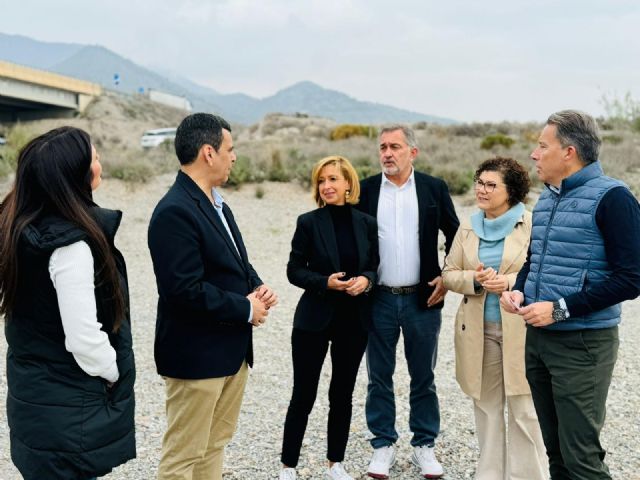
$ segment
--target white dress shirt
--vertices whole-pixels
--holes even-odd
[[[94,261],[89,245],[82,240],[67,246],[55,249],[49,260],[49,274],[55,288],[65,337],[65,349],[70,352],[81,369],[89,375],[102,377],[111,383],[118,380],[119,374],[116,362],[116,353],[109,341],[107,333],[101,330],[101,324],[98,322],[94,282]]]
[[[224,199],[220,193],[214,188],[212,190],[213,204],[214,208],[218,214],[239,256],[240,255],[239,250],[237,246],[225,216],[224,217],[223,209]],[[251,322],[253,315],[253,308],[251,302],[247,299],[250,307],[249,314],[248,322]]]
[[[383,172],[377,214],[380,262],[378,269],[378,284],[394,287],[418,285],[420,278],[419,218],[418,202],[413,169],[410,177],[403,185],[397,186],[386,178]]]

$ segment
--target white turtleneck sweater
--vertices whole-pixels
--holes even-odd
[[[118,380],[119,374],[116,362],[116,353],[109,341],[107,333],[101,330],[101,325],[97,319],[97,310],[95,296],[93,256],[87,242],[81,241],[54,250],[49,261],[49,274],[56,291],[65,337],[65,349],[71,353],[81,369],[91,376],[99,376],[112,383]]]

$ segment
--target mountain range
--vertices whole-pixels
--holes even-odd
[[[218,113],[233,122],[248,124],[258,122],[265,115],[272,112],[289,113],[301,113],[330,118],[340,123],[355,123],[376,124],[392,122],[414,122],[423,121],[450,125],[455,120],[405,110],[382,104],[358,100],[338,91],[327,89],[309,81],[302,81],[281,90],[273,95],[261,99],[240,93],[224,94],[200,85],[170,71],[158,72],[135,63],[101,46],[37,41],[27,37],[0,33],[0,60],[24,65],[86,80],[123,93],[135,93],[141,90],[155,89],[188,98],[196,111],[206,111]],[[119,85],[113,84],[116,72],[119,76]]]

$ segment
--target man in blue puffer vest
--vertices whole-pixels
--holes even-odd
[[[606,399],[618,350],[618,331],[622,301],[635,298],[640,294],[640,205],[625,184],[604,175],[598,156],[600,142],[596,123],[592,117],[579,111],[565,110],[551,115],[541,133],[537,147],[531,155],[539,177],[546,185],[533,211],[533,227],[528,259],[519,274],[513,290],[502,294],[501,304],[508,312],[521,314],[528,325],[526,341],[526,370],[549,459],[551,479],[556,480],[611,479],[598,436],[604,423]]]

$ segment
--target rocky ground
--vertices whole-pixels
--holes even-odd
[[[225,196],[239,223],[253,264],[265,282],[273,286],[280,296],[280,304],[271,314],[267,325],[255,331],[256,364],[250,376],[237,433],[227,450],[224,476],[226,480],[267,479],[277,478],[283,421],[291,392],[290,332],[292,316],[300,291],[286,282],[285,267],[297,215],[314,207],[310,196],[294,184],[262,184],[264,198],[256,199],[256,186],[248,185],[237,191],[226,191]],[[116,469],[106,480],[139,480],[155,478],[163,433],[165,428],[163,382],[155,371],[152,349],[157,295],[146,240],[147,226],[153,207],[173,181],[173,175],[163,175],[137,187],[106,179],[95,196],[102,206],[124,210],[124,219],[116,243],[125,255],[129,269],[134,337],[138,376],[136,387],[137,409],[136,413],[138,458]],[[621,333],[621,347],[608,402],[608,415],[602,438],[608,453],[607,460],[614,479],[640,479],[640,386],[640,330],[637,326],[640,300],[625,304]],[[460,299],[459,295],[449,294],[444,312],[438,363],[436,375],[442,410],[442,431],[437,446],[437,453],[449,480],[472,478],[477,454],[471,403],[460,391],[454,379],[453,317]],[[329,363],[327,359],[314,411],[311,416],[298,471],[301,479],[323,479]],[[364,419],[364,403],[366,391],[366,370],[363,362],[354,395],[354,415],[345,465],[354,478],[364,479],[371,451],[367,440],[369,436]],[[392,471],[393,479],[419,479],[419,472],[410,462],[408,419],[408,376],[400,348],[395,380],[398,403],[398,427],[400,434],[398,460]],[[0,480],[12,480],[21,478],[10,461],[8,431],[3,404],[0,408]],[[0,398],[6,397],[6,379],[3,373],[0,377]],[[0,369],[4,370],[6,344],[0,343]],[[469,215],[469,207],[459,208],[459,216]]]

